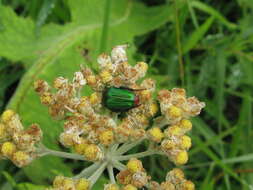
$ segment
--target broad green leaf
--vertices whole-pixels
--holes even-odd
[[[18,61],[23,61],[31,67],[29,69],[22,79],[16,92],[9,105],[9,107],[16,110],[21,116],[26,126],[35,122],[40,125],[44,133],[44,144],[49,147],[57,149],[58,136],[62,128],[60,123],[52,120],[49,116],[47,108],[41,105],[38,97],[33,90],[32,86],[34,81],[40,78],[51,82],[58,76],[72,77],[73,72],[79,69],[81,63],[89,64],[88,60],[83,58],[78,47],[85,47],[89,52],[89,56],[94,66],[96,66],[95,57],[99,54],[98,50],[100,45],[101,29],[103,25],[103,13],[105,0],[96,1],[86,0],[79,0],[74,2],[69,0],[72,18],[72,22],[64,25],[48,24],[41,28],[39,37],[34,39],[34,23],[29,19],[17,17],[13,11],[9,8],[4,7],[0,8],[6,12],[5,16],[11,15],[13,23],[18,22],[19,26],[27,29],[27,34],[24,36],[19,35],[20,41],[19,51],[18,55],[10,55],[10,49],[17,49],[15,42],[5,54],[4,57]],[[133,42],[135,36],[144,34],[160,26],[166,22],[171,18],[169,6],[147,7],[140,3],[133,1],[122,1],[112,0],[111,14],[109,24],[109,31],[107,49],[111,49],[115,45]],[[69,175],[70,171],[64,163],[52,157],[38,160],[25,169],[26,174],[36,183],[43,182],[53,175],[51,171],[55,170],[61,173]],[[10,29],[13,25],[4,24],[6,28],[4,35],[8,35],[10,30],[15,37],[15,30]],[[133,60],[131,52],[133,52],[134,46],[129,49],[130,60]],[[0,39],[4,40],[3,34],[0,33]],[[26,27],[29,25],[30,29]],[[28,57],[30,59],[23,59]]]

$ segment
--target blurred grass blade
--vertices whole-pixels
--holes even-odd
[[[57,0],[44,0],[44,2],[38,14],[36,23],[36,27],[35,29],[36,35],[39,35],[40,29],[42,25],[43,25],[50,14],[55,5],[56,1]]]
[[[12,187],[15,187],[16,185],[16,183],[12,176],[7,172],[5,171],[2,172],[3,175]]]
[[[4,30],[4,26],[2,20],[1,11],[0,14],[0,31],[3,30]],[[0,8],[2,5],[2,0],[0,0]]]
[[[216,17],[218,20],[229,28],[232,29],[236,29],[237,27],[237,25],[229,21],[216,10],[210,6],[206,5],[206,4],[199,1],[192,1],[191,4],[192,7],[196,8]]]
[[[211,26],[213,22],[215,17],[213,16],[210,17],[206,20],[204,24],[203,24],[196,30],[195,30],[183,47],[183,54],[188,53],[191,49],[195,47],[198,42],[202,39],[203,39],[204,36]]]
[[[101,38],[100,47],[100,51],[101,53],[105,51],[106,49],[108,35],[109,25],[110,14],[111,0],[106,0],[104,15],[104,19],[103,24]]]

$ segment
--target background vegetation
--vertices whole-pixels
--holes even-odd
[[[190,152],[190,160],[185,169],[188,178],[192,179],[200,190],[241,189],[253,189],[253,142],[252,118],[253,84],[253,0],[247,0],[136,0],[8,0],[0,0],[0,110],[3,111],[8,106],[18,111],[21,115],[25,124],[36,122],[40,124],[44,131],[44,143],[48,146],[55,149],[61,148],[56,138],[61,130],[60,124],[51,120],[45,107],[40,104],[39,99],[33,91],[32,84],[35,79],[42,78],[51,81],[57,76],[63,75],[69,78],[82,62],[96,68],[96,56],[101,52],[109,52],[114,45],[129,43],[130,47],[128,51],[131,63],[138,60],[144,60],[149,64],[150,68],[148,75],[156,79],[158,88],[185,87],[189,95],[193,95],[206,102],[207,106],[201,116],[194,120],[194,128],[191,135],[193,139],[193,147]],[[0,161],[0,189],[7,190],[39,190],[49,185],[55,175],[60,174],[71,176],[71,172],[76,173],[83,167],[85,163],[59,159],[52,157],[47,157],[36,161],[30,166],[23,169],[18,169],[8,161]],[[156,180],[160,181],[164,178],[165,174],[173,165],[165,158],[152,157],[144,160],[144,165]],[[105,175],[94,189],[102,189],[101,185],[108,179]]]

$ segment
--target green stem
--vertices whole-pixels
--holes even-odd
[[[123,144],[116,152],[116,154],[121,155],[128,151],[142,142],[144,139],[141,139],[137,141],[132,143]]]
[[[104,52],[106,50],[107,40],[108,32],[109,24],[110,8],[111,4],[111,0],[106,0],[106,3],[104,11],[104,18],[102,32],[100,46],[100,53]]]
[[[99,163],[95,163],[90,166],[86,168],[79,174],[74,177],[74,179],[78,179],[83,177],[87,177],[89,176],[97,170],[101,164],[100,161]]]
[[[126,168],[126,166],[117,160],[115,160],[111,163],[114,165],[112,166],[116,168],[120,171],[127,169]]]
[[[70,153],[63,152],[59,151],[52,150],[47,148],[44,148],[39,150],[39,155],[40,157],[48,155],[58,156],[58,157],[70,159],[79,160],[85,160],[83,156],[81,155]]]
[[[107,168],[110,180],[112,184],[115,184],[116,183],[113,171],[113,167],[111,164],[107,166]]]
[[[182,53],[181,36],[180,28],[179,15],[178,4],[178,0],[174,0],[175,12],[175,17],[176,33],[176,38],[178,54],[179,66],[180,73],[180,77],[182,85],[183,87],[184,85],[184,69]]]
[[[91,183],[91,188],[93,186],[102,174],[104,171],[108,163],[109,162],[105,162],[101,165],[100,166],[93,175],[88,178],[88,179]]]
[[[115,159],[121,161],[128,160],[132,158],[140,158],[144,157],[158,153],[157,151],[153,150],[149,150],[139,153],[127,155],[119,156],[115,157]]]

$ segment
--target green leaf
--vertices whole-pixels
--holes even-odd
[[[20,183],[22,184],[18,184],[15,188],[15,190],[45,190],[46,187],[44,186],[40,186],[29,183]]]
[[[191,1],[191,6],[198,9],[203,11],[215,17],[222,23],[226,26],[231,29],[236,29],[237,27],[237,25],[229,21],[222,15],[216,10],[210,6],[206,4],[199,1]]]
[[[194,32],[189,38],[186,42],[184,46],[183,47],[183,52],[184,54],[188,52],[193,48],[195,47],[198,42],[202,39],[203,39],[204,36],[208,30],[211,26],[214,20],[214,17],[211,17],[207,19],[204,24],[203,24],[196,30]]]
[[[0,56],[3,48],[1,41],[6,45],[12,39],[13,43],[9,44],[9,49],[5,51],[2,56],[17,61],[23,61],[26,65],[31,66],[22,79],[14,96],[8,106],[17,111],[21,116],[25,125],[27,126],[32,123],[36,122],[40,125],[44,133],[44,137],[43,141],[46,146],[56,149],[58,148],[57,143],[59,134],[62,130],[61,123],[54,121],[50,118],[46,107],[42,106],[32,87],[34,81],[40,78],[52,82],[57,76],[72,77],[73,72],[78,70],[81,63],[90,64],[89,60],[83,58],[78,47],[85,47],[89,52],[89,56],[94,66],[97,66],[95,62],[100,43],[101,31],[103,24],[103,15],[105,0],[79,0],[74,2],[69,0],[69,3],[73,22],[64,25],[48,24],[42,27],[38,38],[34,38],[34,23],[29,19],[18,17],[10,8],[2,7],[4,17],[11,17],[12,24],[5,22],[6,29],[4,33],[0,33]],[[167,5],[154,7],[146,7],[144,4],[133,1],[123,1],[113,0],[112,3],[108,38],[107,49],[111,49],[114,45],[123,44],[127,42],[132,43],[135,36],[144,34],[160,26],[165,23],[171,18],[170,9]],[[51,171],[58,171],[63,174],[70,175],[70,170],[66,164],[58,159],[52,157],[48,157],[36,161],[30,166],[24,169],[27,175],[31,178],[33,182],[42,183],[53,175]],[[26,30],[26,35],[15,34],[14,24]],[[132,53],[135,46],[130,47],[130,60],[132,60]],[[18,46],[14,43],[16,40],[16,35],[20,38]],[[10,52],[15,50],[19,53],[14,54]],[[9,37],[9,33],[12,33],[12,37]]]

